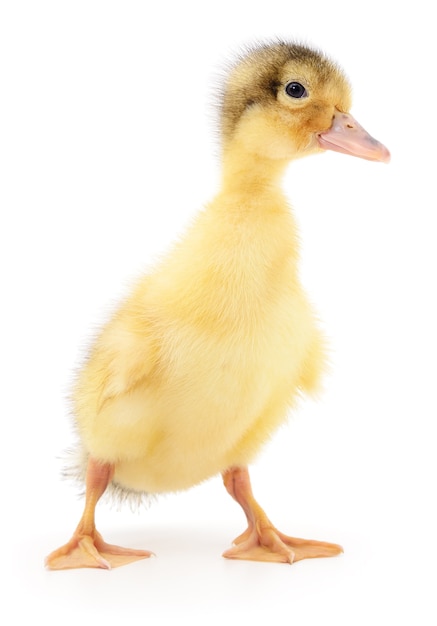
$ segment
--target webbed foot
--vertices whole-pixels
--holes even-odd
[[[98,568],[109,569],[121,566],[142,559],[152,556],[152,552],[119,547],[115,545],[107,544],[98,532],[94,531],[92,535],[86,534],[75,533],[72,538],[68,543],[51,553],[46,559],[45,563],[48,569],[57,570],[79,568]]]
[[[343,552],[342,547],[336,544],[290,537],[277,530],[272,524],[253,496],[248,472],[246,468],[232,468],[223,474],[224,484],[231,496],[238,502],[245,512],[248,523],[248,529],[235,540],[233,547],[222,554],[225,558],[236,559],[290,563],[309,558],[331,557]]]

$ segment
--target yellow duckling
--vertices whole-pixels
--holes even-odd
[[[369,136],[350,114],[350,88],[341,70],[322,54],[307,47],[282,41],[253,48],[234,65],[226,82],[221,109],[223,168],[221,189],[163,261],[140,282],[99,335],[80,374],[74,392],[74,410],[86,477],[86,501],[83,515],[70,541],[47,557],[47,566],[52,569],[83,567],[111,568],[150,556],[148,551],[127,549],[107,544],[96,530],[94,518],[97,501],[108,487],[136,494],[156,494],[186,489],[221,472],[228,493],[243,507],[249,527],[223,555],[229,558],[293,563],[305,558],[334,556],[343,550],[336,544],[292,538],[275,529],[252,494],[247,467],[269,437],[285,419],[298,394],[315,390],[324,367],[323,341],[298,278],[298,244],[293,216],[279,185],[287,163],[296,158],[329,149],[377,161],[389,161],[387,148]]]

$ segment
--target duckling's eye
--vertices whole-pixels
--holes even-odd
[[[289,82],[285,87],[285,91],[287,95],[293,98],[302,98],[307,96],[308,94],[304,86],[298,82]]]

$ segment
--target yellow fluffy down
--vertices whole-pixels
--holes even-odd
[[[322,343],[309,306],[298,282],[296,240],[292,215],[281,194],[270,189],[253,194],[253,184],[241,184],[239,192],[223,192],[201,213],[187,234],[155,271],[144,278],[104,329],[80,375],[75,393],[75,409],[79,433],[86,451],[95,458],[115,464],[115,482],[125,488],[152,493],[171,491],[187,488],[231,466],[247,464],[274,430],[283,421],[299,390],[311,391],[316,384],[322,364]]]

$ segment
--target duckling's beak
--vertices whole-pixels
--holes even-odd
[[[336,110],[332,123],[331,128],[319,134],[317,138],[320,147],[326,150],[332,150],[374,161],[390,162],[390,153],[386,147],[367,133],[363,127],[350,115]]]

